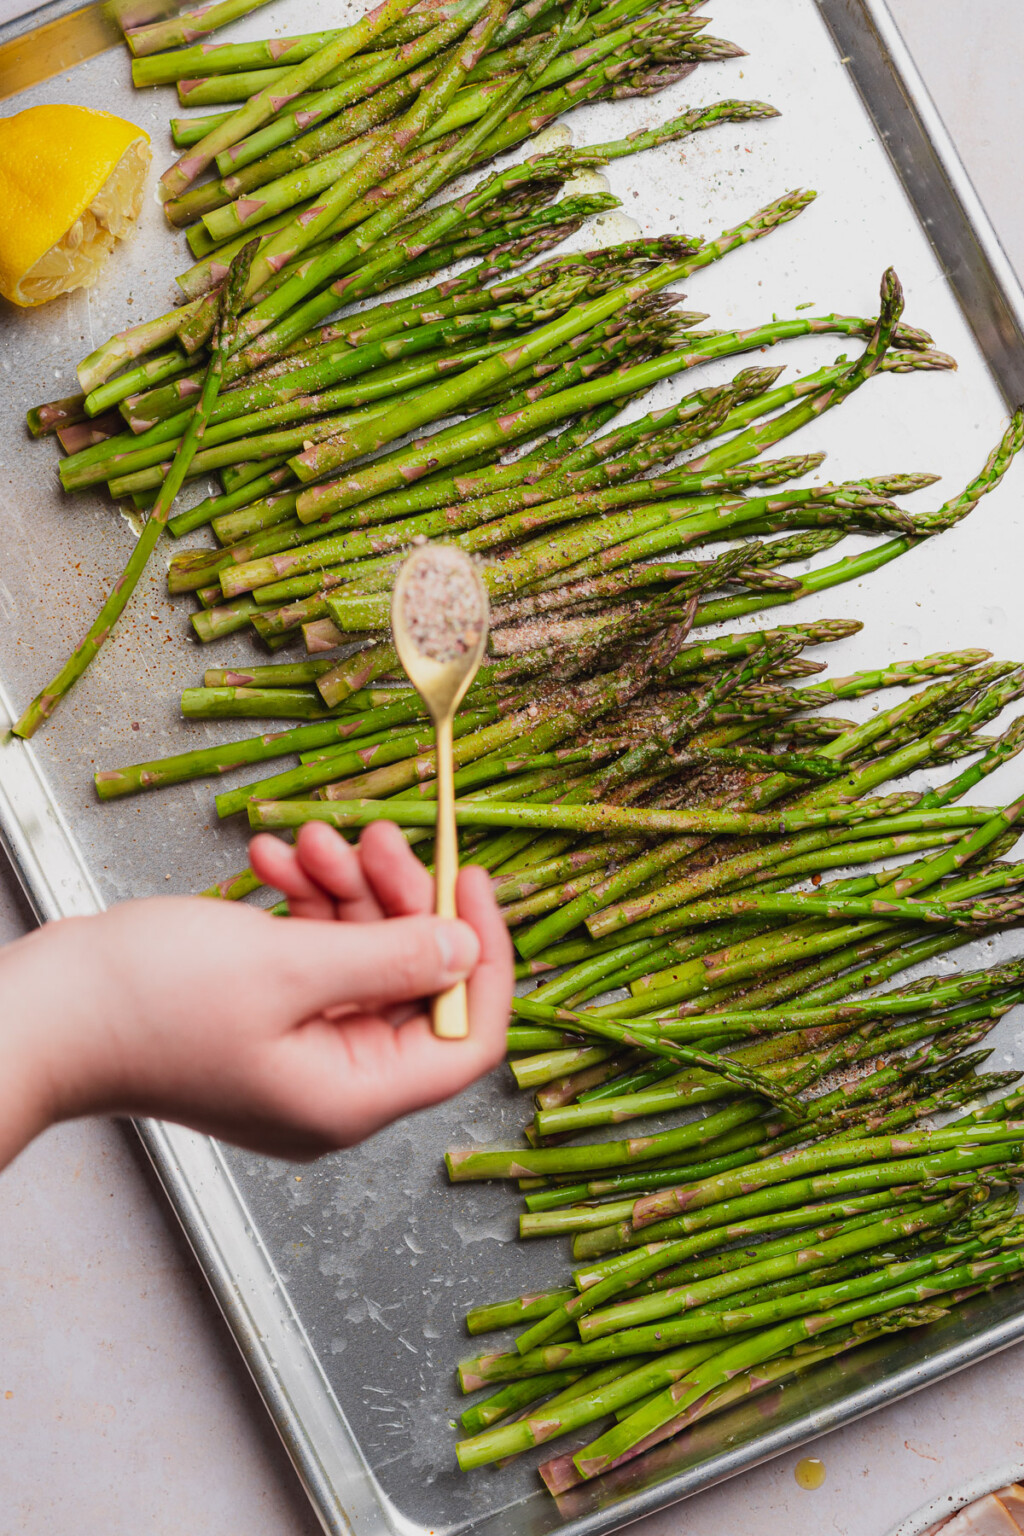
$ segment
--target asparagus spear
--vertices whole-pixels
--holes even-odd
[[[887,830],[943,829],[988,822],[987,812],[953,806],[932,811],[914,811],[915,796],[892,796],[873,801],[861,801],[852,805],[767,814],[743,812],[692,810],[660,810],[607,806],[551,806],[511,803],[483,808],[461,803],[455,809],[460,826],[535,827],[578,832],[609,832],[621,834],[688,833],[759,835],[817,827],[855,826],[888,817]],[[360,827],[376,820],[391,820],[404,827],[434,826],[436,806],[344,797],[344,804],[309,802],[262,802],[251,807],[251,825],[261,828],[295,826],[306,820],[322,820],[339,828]]]
[[[950,1223],[965,1214],[967,1203],[959,1194],[947,1200],[919,1207],[910,1214],[896,1214],[860,1225],[855,1222],[845,1224],[837,1235],[816,1241],[804,1236],[803,1243],[767,1258],[759,1252],[753,1261],[683,1286],[670,1286],[651,1295],[604,1306],[598,1304],[599,1293],[613,1282],[585,1290],[569,1303],[583,1343],[666,1318],[683,1319],[683,1314],[707,1308],[708,1304],[778,1279],[821,1268],[837,1259],[892,1246],[898,1240]],[[521,1335],[516,1342],[521,1355],[549,1339],[560,1312],[552,1312]],[[693,1319],[694,1341],[704,1333],[729,1332],[728,1312],[715,1311],[713,1323],[707,1315]],[[775,1310],[803,1306],[803,1297],[774,1303]],[[682,1337],[673,1337],[671,1343],[690,1342]]]
[[[223,294],[219,324],[202,393],[155,504],[125,568],[82,642],[50,683],[38,694],[13,727],[14,734],[26,739],[33,735],[85,672],[128,603],[167,522],[176,497],[201,442],[220,387],[224,361],[234,336],[253,253],[248,246],[235,258]]]
[[[834,1327],[946,1293],[972,1286],[978,1280],[989,1283],[1013,1277],[1024,1265],[1024,1254],[1012,1249],[993,1258],[982,1258],[957,1264],[960,1254],[954,1249],[946,1256],[955,1261],[945,1272],[933,1273],[940,1265],[933,1261],[927,1280],[903,1278],[913,1272],[892,1267],[894,1286],[881,1294],[833,1305],[828,1310],[770,1328],[713,1356],[704,1367],[698,1366],[682,1392],[667,1391],[574,1457],[577,1468],[584,1477],[596,1476],[612,1460],[716,1384],[727,1379],[734,1370],[774,1357],[780,1349]]]
[[[170,19],[138,26],[125,28],[125,39],[135,57],[143,56],[184,44],[193,44],[200,38],[208,36],[221,27],[260,8],[268,0],[218,0],[215,4],[206,5],[192,11],[185,11]]]
[[[338,33],[307,59],[290,67],[279,84],[261,91],[242,109],[232,114],[228,122],[211,132],[161,176],[159,186],[162,202],[178,196],[212,161],[220,150],[228,147],[269,119],[286,103],[367,45],[376,36],[401,19],[410,8],[409,0],[384,0],[356,24]]]
[[[666,265],[625,289],[616,289],[565,317],[538,329],[527,342],[475,368],[458,381],[436,387],[413,406],[398,407],[371,433],[351,436],[332,462],[337,465],[407,433],[507,379],[511,373],[616,313],[623,304],[665,287],[798,215],[812,198],[807,192],[787,195],[680,263]],[[344,495],[328,486],[311,488],[300,498],[298,509],[300,517],[307,521],[365,497],[353,492],[368,472],[344,480]],[[302,454],[292,465],[304,481],[333,467],[329,454],[315,461]],[[395,460],[386,482],[372,486],[377,492],[401,484],[402,472]],[[423,468],[410,462],[421,450],[409,450],[397,460],[410,459],[409,468]],[[598,395],[583,402],[587,406],[602,398]],[[633,387],[627,380],[624,393]]]

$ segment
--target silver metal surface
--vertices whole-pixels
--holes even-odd
[[[82,6],[77,0],[55,0],[38,7],[13,2],[14,19],[0,30],[0,102],[63,73],[100,54],[123,45],[122,27],[137,26],[177,13],[187,0],[107,0]],[[12,0],[0,0],[0,22],[11,10]]]
[[[328,1532],[598,1533],[613,1528],[849,1420],[1024,1337],[1024,1310],[1015,1287],[978,1299],[938,1326],[858,1355],[730,1414],[638,1462],[621,1485],[606,1481],[555,1504],[539,1491],[531,1457],[499,1473],[463,1477],[453,1469],[454,1360],[469,1350],[460,1323],[467,1305],[548,1284],[565,1273],[563,1252],[513,1242],[515,1200],[505,1188],[446,1187],[440,1164],[445,1146],[517,1137],[524,1109],[500,1075],[452,1103],[394,1127],[352,1152],[299,1169],[220,1146],[173,1127],[142,1125],[142,1139]],[[714,233],[793,184],[818,187],[820,201],[796,223],[695,278],[688,298],[719,326],[749,324],[803,305],[872,313],[881,269],[892,261],[908,289],[908,315],[961,360],[958,374],[880,379],[800,439],[800,446],[828,448],[830,477],[924,467],[941,472],[951,494],[982,464],[1020,387],[1022,297],[881,3],[870,0],[717,0],[713,29],[749,48],[749,59],[699,70],[666,98],[591,107],[571,119],[576,142],[599,142],[693,104],[729,95],[768,98],[785,112],[780,121],[717,131],[609,169],[611,185],[645,230]],[[42,918],[88,911],[124,897],[198,889],[244,865],[244,828],[216,823],[209,784],[98,806],[91,795],[91,771],[250,732],[247,727],[180,722],[176,695],[208,666],[238,661],[247,651],[237,639],[202,650],[184,638],[184,605],[169,603],[157,571],[70,702],[32,745],[0,741],[0,829]],[[138,235],[113,261],[99,286],[36,312],[0,316],[0,686],[8,715],[36,691],[79,635],[135,538],[132,524],[98,497],[58,495],[52,444],[27,440],[20,421],[26,406],[73,390],[73,362],[112,331],[169,307],[184,248],[148,202]],[[962,526],[870,579],[802,604],[801,615],[861,616],[867,628],[828,656],[833,671],[964,643],[1022,655],[1018,576],[1023,545],[1020,481],[1012,479]],[[126,57],[111,51],[17,97],[12,106],[64,99],[110,108],[146,125],[163,160],[170,92],[131,93]],[[315,0],[292,0],[237,27],[237,37],[323,24]],[[827,338],[787,345],[773,359],[802,373],[842,350]],[[995,1032],[996,1060],[1024,1060],[1024,1034],[1013,1014]],[[1004,952],[1001,944],[969,946],[959,963],[984,963]],[[991,800],[1010,798],[1013,768],[992,779]],[[736,364],[706,371],[708,382],[734,373]]]
[[[996,237],[940,117],[916,71],[913,61],[885,4],[864,4],[862,0],[818,0],[822,15],[944,270],[1011,409],[1024,400],[1024,310],[1019,282]]]

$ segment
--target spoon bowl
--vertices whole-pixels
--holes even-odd
[[[480,642],[471,652],[447,662],[439,662],[417,651],[408,633],[401,634],[392,609],[392,633],[395,647],[409,681],[417,692],[433,721],[446,714],[454,717],[479,668],[486,646],[487,634],[485,629]],[[400,594],[400,574],[394,590],[395,598]]]
[[[439,917],[455,918],[458,857],[454,786],[453,725],[455,713],[476,675],[486,648],[489,616],[487,592],[471,559],[452,545],[427,545],[413,551],[400,568],[392,593],[391,624],[394,646],[408,677],[430,715],[435,731],[438,811],[435,846],[435,911]],[[469,1032],[466,986],[461,982],[433,999],[431,1012],[433,1031],[439,1038],[464,1039]],[[423,605],[423,593],[430,594],[431,583],[423,578],[441,571],[441,579],[427,609]],[[444,583],[446,576],[454,582],[454,601],[445,602]],[[471,623],[465,623],[466,598],[477,605]]]

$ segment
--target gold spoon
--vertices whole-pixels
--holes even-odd
[[[479,667],[487,641],[489,613],[486,590],[471,559],[453,545],[426,545],[414,551],[401,566],[393,589],[391,609],[392,635],[398,657],[434,724],[436,746],[437,814],[434,866],[437,916],[455,918],[458,857],[453,758],[453,719]],[[433,1031],[438,1038],[461,1039],[469,1034],[466,986],[461,982],[432,999],[431,1015]],[[475,592],[478,613],[469,626],[457,622],[462,611],[456,601],[445,604],[443,586],[446,577],[454,581],[464,599]]]

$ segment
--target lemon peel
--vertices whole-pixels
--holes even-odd
[[[67,291],[93,285],[115,244],[129,232],[140,211],[146,174],[150,162],[149,135],[142,129],[110,113],[73,105],[42,105],[0,120],[0,295],[22,307],[38,306]]]

